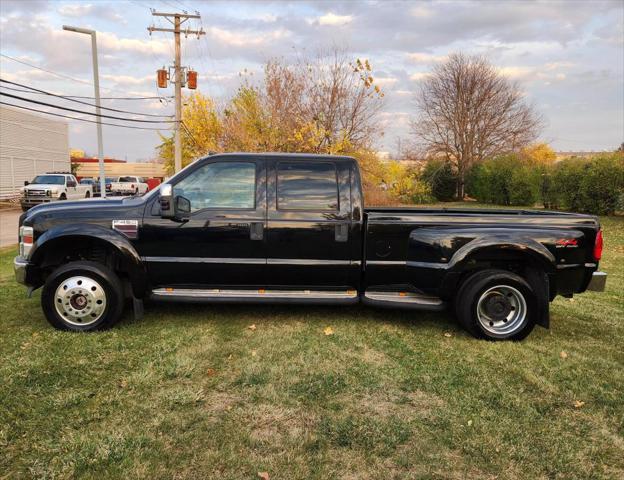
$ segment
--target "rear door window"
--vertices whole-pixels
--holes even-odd
[[[279,162],[277,169],[277,210],[332,211],[339,211],[337,174],[335,164],[328,162]]]

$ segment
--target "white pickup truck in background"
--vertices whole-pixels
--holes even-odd
[[[114,195],[143,195],[148,191],[149,187],[142,177],[132,176],[122,176],[118,178],[118,180],[110,183],[110,190],[107,189],[107,193]]]
[[[23,212],[34,206],[42,203],[46,203],[63,200],[74,200],[86,198],[91,198],[93,195],[93,189],[91,185],[87,185],[79,184],[75,176],[67,173],[49,173],[36,176],[31,182],[25,182],[24,187],[21,188],[21,195],[20,202]]]

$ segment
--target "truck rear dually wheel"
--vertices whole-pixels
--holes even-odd
[[[56,329],[75,331],[89,331],[106,329],[112,326],[120,317],[123,309],[124,297],[119,278],[114,272],[104,265],[95,262],[85,261],[76,261],[59,267],[46,279],[41,298],[42,308],[47,319]]]
[[[504,270],[489,269],[475,273],[466,279],[462,284],[455,299],[455,310],[458,320],[465,329],[476,337],[491,340],[520,340],[526,337],[534,328],[538,314],[536,295],[528,282],[518,275]]]

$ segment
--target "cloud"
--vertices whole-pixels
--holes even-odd
[[[234,47],[244,47],[264,45],[278,40],[283,41],[291,36],[291,32],[285,29],[281,28],[266,32],[243,31],[231,30],[215,27],[209,27],[206,32],[208,38],[225,46]]]
[[[349,23],[353,20],[353,16],[349,15],[338,15],[331,12],[319,17],[317,20],[318,24],[324,26],[340,26],[345,25]]]
[[[425,72],[417,72],[410,75],[409,78],[411,81],[415,81],[416,82],[421,81],[427,78],[430,74],[431,73]]]
[[[417,7],[414,7],[410,9],[410,14],[415,17],[420,18],[428,18],[432,16],[434,12],[430,9],[426,7],[420,6]]]
[[[413,53],[408,53],[407,56],[408,60],[412,63],[419,64],[430,64],[442,62],[448,57],[442,55],[438,56],[430,54],[424,53],[417,52]]]
[[[381,87],[388,87],[392,86],[398,82],[398,78],[394,77],[375,77],[374,80],[374,84],[378,85]]]
[[[119,75],[101,74],[100,77],[105,80],[107,80],[117,85],[126,86],[147,85],[151,83],[155,83],[155,75],[146,75],[141,77],[137,77],[129,75]]]
[[[84,4],[63,4],[58,9],[58,13],[62,16],[70,18],[76,18],[95,17],[104,19],[122,24],[127,24],[127,20],[113,9],[106,5]]]

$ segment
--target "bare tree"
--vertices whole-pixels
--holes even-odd
[[[313,124],[320,133],[314,149],[319,152],[332,151],[339,142],[346,141],[355,149],[370,148],[380,130],[377,115],[383,106],[383,93],[374,82],[371,66],[367,60],[350,62],[342,49],[335,47],[327,51],[321,51],[314,56],[300,58],[294,63],[285,63],[281,60],[275,59],[268,63],[265,70],[266,103],[273,119],[284,127],[284,131],[292,131],[295,125]]]
[[[450,55],[447,61],[435,67],[432,73],[422,84],[417,96],[419,116],[412,126],[417,142],[428,156],[444,158],[454,166],[458,174],[457,197],[462,200],[465,195],[465,177],[471,166],[487,157],[517,150],[535,140],[542,128],[542,118],[525,100],[523,93],[518,84],[510,81],[499,73],[485,58],[478,56],[468,56],[460,53]]]

